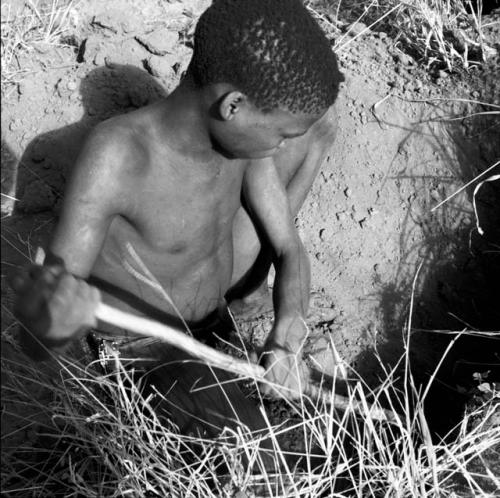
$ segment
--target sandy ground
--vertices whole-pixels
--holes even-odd
[[[500,82],[495,68],[498,61],[462,76],[428,72],[383,32],[370,32],[355,39],[347,33],[339,58],[347,77],[337,104],[339,116],[339,134],[298,217],[297,226],[311,259],[313,294],[310,322],[312,335],[306,352],[315,358],[322,371],[330,372],[333,366],[328,340],[331,336],[341,356],[372,382],[377,374],[371,352],[376,347],[384,360],[394,360],[402,352],[402,329],[408,317],[409,302],[416,273],[420,269],[415,286],[414,327],[462,329],[469,323],[473,328],[500,329],[500,316],[493,306],[499,268],[490,247],[499,242],[498,185],[486,184],[476,198],[485,236],[478,236],[472,205],[472,189],[467,189],[432,213],[430,209],[498,160],[498,122],[483,116],[463,119],[474,107],[455,98],[499,104]],[[27,262],[32,249],[47,239],[56,220],[65,181],[87,132],[98,122],[116,114],[127,112],[166,96],[177,83],[191,56],[190,42],[195,21],[207,1],[160,2],[145,0],[138,9],[137,2],[122,0],[103,2],[84,0],[74,13],[74,27],[66,37],[67,46],[40,46],[20,61],[27,70],[23,80],[4,95],[2,118],[2,243],[4,271]],[[435,335],[418,331],[412,336],[416,364],[428,370],[438,350]],[[6,299],[2,329],[8,335],[12,319],[8,310],[11,296],[4,285],[1,293]],[[255,333],[269,326],[269,316],[250,324]]]

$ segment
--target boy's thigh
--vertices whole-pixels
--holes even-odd
[[[172,347],[162,347],[162,360],[152,364],[142,376],[141,382],[146,394],[154,394],[153,403],[158,415],[167,417],[177,425],[182,433],[186,434],[214,436],[219,435],[226,426],[234,430],[241,424],[246,426],[252,431],[260,431],[266,427],[265,422],[256,405],[244,395],[237,383],[235,377],[225,371],[208,366],[184,352]]]
[[[256,405],[245,397],[236,382],[236,378],[226,371],[210,367],[188,353],[154,338],[142,337],[131,339],[125,336],[122,342],[99,338],[98,334],[90,335],[94,359],[109,374],[117,371],[116,358],[119,358],[123,367],[132,372],[145,397],[152,395],[152,403],[159,417],[168,418],[184,433],[214,436],[220,433],[226,426],[234,429],[241,423],[254,431],[265,428],[265,423]]]

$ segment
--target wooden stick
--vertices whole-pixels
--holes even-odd
[[[132,331],[139,335],[157,338],[187,352],[192,355],[215,367],[220,368],[238,375],[261,381],[265,380],[265,370],[262,366],[238,359],[209,347],[183,332],[154,320],[141,317],[117,309],[101,302],[97,307],[95,312],[96,318],[112,325]],[[355,412],[370,416],[373,420],[392,421],[396,420],[395,414],[389,410],[371,406],[367,415],[365,408],[362,403],[337,394],[333,394],[311,384],[305,387],[304,393],[314,399],[320,399],[327,404],[331,404],[339,410],[348,410],[350,406]],[[42,248],[38,247],[36,252],[35,263],[42,265],[45,258],[45,253]]]
[[[213,366],[233,373],[237,375],[261,381],[265,379],[265,370],[262,366],[238,359],[214,349],[198,341],[192,337],[176,329],[153,320],[137,316],[120,310],[100,302],[96,310],[96,317],[100,320],[115,326],[129,330],[143,336],[155,337],[187,352],[191,355]],[[346,397],[328,392],[314,385],[310,385],[305,388],[305,394],[315,399],[319,398],[328,404],[333,404],[337,409],[346,410],[350,407],[355,411],[366,415],[366,411],[361,403],[354,400],[350,400]],[[393,413],[382,408],[370,407],[369,416],[375,420],[393,421],[395,417]]]
[[[262,379],[265,372],[264,368],[259,365],[238,359],[214,349],[198,341],[192,337],[181,331],[153,320],[137,316],[120,310],[100,302],[96,310],[96,317],[101,320],[115,326],[129,330],[143,336],[155,337],[176,347],[185,351],[195,357],[201,359],[211,365],[231,372],[235,374],[247,377]]]

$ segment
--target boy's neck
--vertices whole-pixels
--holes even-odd
[[[161,118],[164,132],[176,142],[171,144],[188,155],[202,156],[209,159],[219,154],[214,150],[209,131],[208,116],[210,104],[205,93],[197,87],[189,75],[184,78],[176,89],[166,99]]]

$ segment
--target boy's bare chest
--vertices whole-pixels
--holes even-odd
[[[242,177],[242,171],[221,168],[211,173],[181,170],[170,165],[164,169],[156,170],[142,178],[135,187],[130,207],[125,215],[140,241],[148,249],[170,254],[178,254],[187,252],[191,254],[200,254],[222,244],[232,236],[232,220],[240,204]]]

